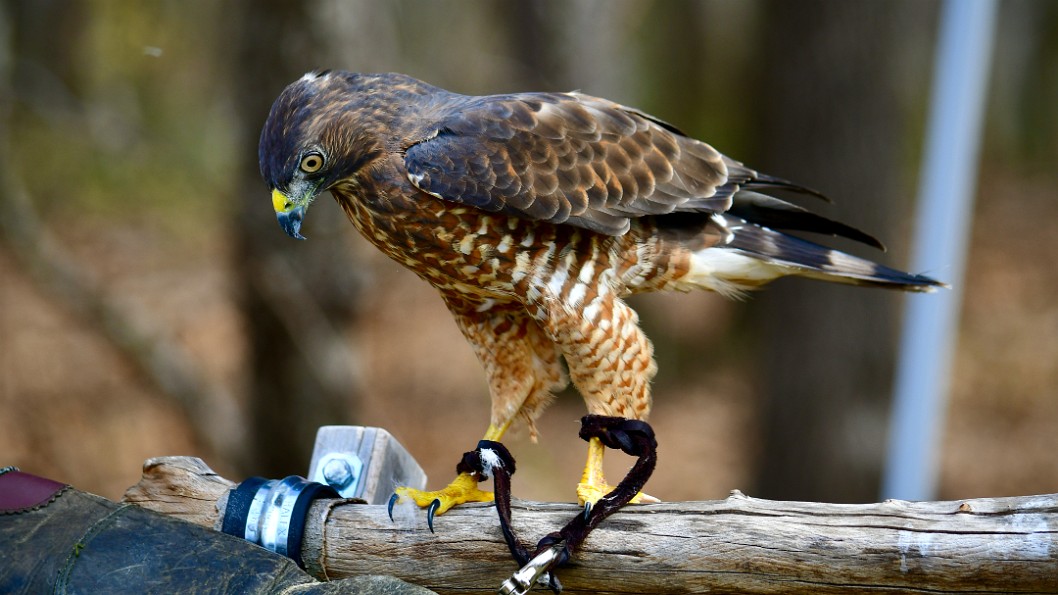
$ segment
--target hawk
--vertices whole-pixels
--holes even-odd
[[[326,71],[310,73],[288,86],[275,101],[260,137],[259,161],[281,228],[297,239],[307,209],[320,194],[329,190],[358,231],[371,243],[436,288],[484,368],[491,398],[490,424],[483,438],[498,441],[516,419],[525,422],[535,440],[534,420],[571,380],[592,414],[645,420],[651,409],[650,382],[656,371],[651,344],[623,297],[642,292],[708,290],[733,297],[787,275],[912,291],[929,291],[943,284],[929,277],[902,272],[785,233],[791,231],[846,237],[880,249],[881,243],[868,234],[766,193],[775,190],[817,195],[805,187],[755,171],[643,111],[580,93],[525,93],[485,96],[459,95],[400,74],[370,74]],[[428,520],[465,501],[490,501],[492,494],[478,489],[478,477],[463,472],[446,488],[429,492],[400,488],[397,493],[428,509]],[[602,474],[603,445],[593,438],[577,495],[582,504],[596,501],[610,490]]]

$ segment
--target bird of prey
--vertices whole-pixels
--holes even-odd
[[[365,239],[435,287],[484,368],[491,397],[491,416],[485,439],[499,440],[515,420],[524,421],[535,440],[534,420],[570,380],[583,397],[589,413],[645,420],[651,409],[650,381],[657,371],[650,342],[623,297],[642,292],[703,289],[734,297],[784,275],[912,291],[929,291],[943,284],[929,277],[902,272],[785,233],[790,231],[842,236],[882,249],[874,237],[768,194],[774,191],[817,194],[799,185],[755,171],[645,112],[581,93],[525,93],[485,96],[458,95],[401,74],[366,74],[326,71],[309,73],[288,86],[275,101],[260,137],[259,161],[281,228],[297,239],[307,208],[322,192],[329,191]],[[444,489],[430,492],[400,488],[397,493],[428,509],[428,519],[462,502],[491,500],[493,494],[478,489],[479,476],[463,473]],[[610,490],[602,474],[603,445],[593,438],[577,495],[582,504],[596,501]]]

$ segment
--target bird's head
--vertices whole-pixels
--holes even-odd
[[[299,231],[306,211],[318,195],[354,175],[366,161],[378,153],[371,148],[370,137],[360,126],[358,74],[322,71],[307,74],[287,87],[275,101],[262,131],[259,147],[259,162],[261,173],[271,192],[272,204],[280,226],[291,238],[304,239]]]

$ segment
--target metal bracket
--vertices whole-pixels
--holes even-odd
[[[426,486],[426,476],[421,467],[401,444],[387,431],[381,428],[358,426],[323,426],[318,431],[308,476],[310,480],[330,485],[345,498],[360,498],[371,504],[383,504],[387,502],[394,489],[403,486],[422,489]]]

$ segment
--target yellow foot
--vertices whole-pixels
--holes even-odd
[[[594,506],[595,503],[615,488],[604,482],[586,483],[582,482],[577,485],[578,504],[583,505],[589,505]],[[642,492],[639,492],[628,502],[633,503],[656,503],[661,502],[659,499]]]
[[[585,507],[585,513],[599,500],[615,488],[605,481],[603,474],[603,455],[606,449],[598,438],[589,439],[588,459],[581,480],[577,487],[578,503]],[[631,499],[629,503],[654,503],[661,501],[640,491]]]
[[[425,491],[404,487],[397,487],[389,502],[388,509],[390,518],[393,519],[392,509],[396,503],[406,498],[410,499],[421,508],[427,508],[427,521],[431,532],[433,532],[433,520],[435,515],[442,515],[454,506],[468,502],[490,502],[494,500],[494,494],[477,488],[478,483],[470,473],[460,473],[450,484],[441,490],[433,491]]]

